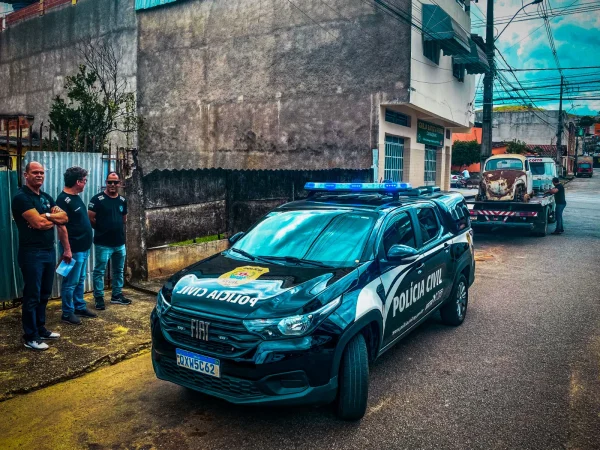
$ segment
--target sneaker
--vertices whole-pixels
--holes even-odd
[[[94,298],[95,302],[95,309],[98,310],[105,310],[105,304],[104,297],[96,297]]]
[[[80,325],[82,320],[73,313],[69,313],[71,314],[63,314],[61,318],[62,321],[73,325]]]
[[[75,315],[82,317],[91,318],[95,318],[98,316],[97,315],[86,308],[85,309],[79,310],[75,310]]]
[[[123,294],[119,294],[118,296],[112,296],[111,299],[110,303],[113,304],[129,305],[132,303],[131,300],[130,300],[123,296]]]
[[[41,333],[40,332],[40,336],[41,340],[51,340],[60,338],[60,334],[59,333],[48,331],[50,330],[45,330],[45,332]]]
[[[561,234],[561,231],[555,231],[550,234],[554,235],[558,235]]]
[[[48,345],[40,340],[31,340],[33,341],[28,341],[24,343],[25,347],[33,350],[42,351],[46,350],[50,347]]]

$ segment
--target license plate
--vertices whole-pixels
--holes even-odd
[[[176,357],[177,365],[209,376],[220,377],[220,361],[216,359],[205,356],[184,350],[176,348]]]
[[[476,216],[471,216],[471,221],[477,221],[478,219],[478,217]]]

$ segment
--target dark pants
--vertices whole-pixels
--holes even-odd
[[[24,333],[24,338],[26,342],[39,339],[40,333],[45,331],[46,314],[46,307],[51,294],[53,284],[56,262],[54,249],[49,250],[19,249],[18,262],[24,278],[24,285],[22,309],[22,321]]]
[[[566,206],[566,204],[556,204],[556,227],[555,231],[564,231],[563,222],[563,212]]]

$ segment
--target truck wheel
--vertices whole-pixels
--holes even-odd
[[[460,275],[447,302],[440,308],[441,317],[444,324],[454,326],[458,326],[462,324],[466,315],[468,303],[468,286],[467,281],[464,275]]]
[[[542,217],[544,217],[544,221],[539,223],[535,225],[533,232],[532,232],[534,236],[540,237],[544,237],[547,235],[549,218],[549,213],[547,208],[544,208],[543,212],[542,213]]]
[[[361,419],[365,415],[368,398],[368,381],[369,377],[368,354],[365,340],[362,334],[359,333],[350,340],[343,353],[339,375],[339,383],[337,405],[337,416],[344,420],[353,421]]]

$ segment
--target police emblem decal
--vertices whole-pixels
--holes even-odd
[[[242,285],[259,278],[260,276],[269,272],[268,268],[252,266],[242,266],[244,267],[239,267],[220,276],[216,281],[223,286],[231,287]]]

